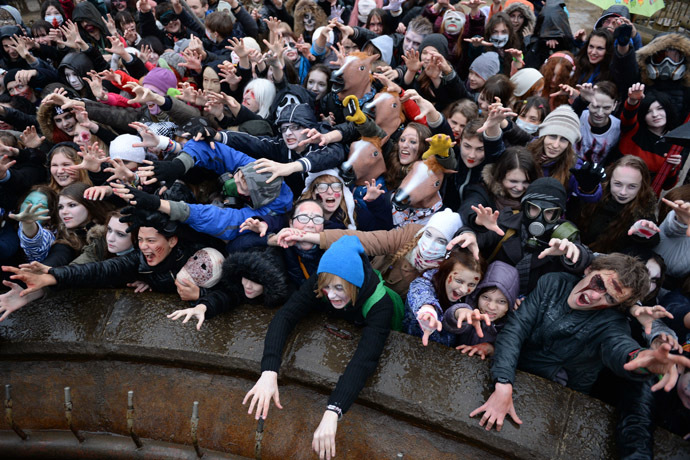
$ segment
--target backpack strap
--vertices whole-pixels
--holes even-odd
[[[378,270],[374,270],[379,279],[379,282],[373,294],[367,299],[362,308],[363,317],[365,318],[372,307],[384,297],[387,294],[393,303],[394,308],[391,327],[393,330],[400,331],[402,330],[402,321],[404,314],[404,304],[400,296],[394,291],[385,285],[381,274]]]
[[[500,250],[505,241],[511,237],[516,233],[515,229],[509,228],[505,233],[503,237],[497,245],[487,260],[487,264],[491,263],[494,259]],[[512,213],[516,215],[519,211],[513,209]]]

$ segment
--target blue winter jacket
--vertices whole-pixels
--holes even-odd
[[[270,203],[257,209],[247,206],[241,209],[221,208],[213,205],[189,204],[190,214],[184,223],[196,230],[224,240],[231,240],[237,237],[239,233],[239,227],[246,219],[254,216],[277,215],[289,212],[292,207],[293,194],[287,184],[283,181],[278,198]],[[185,144],[184,151],[195,159],[195,166],[199,166],[213,171],[220,175],[226,172],[234,172],[239,168],[257,160],[224,144],[216,142],[215,149],[211,149],[210,145],[205,142],[191,140]]]

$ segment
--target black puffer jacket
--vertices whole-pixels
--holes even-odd
[[[178,243],[164,261],[154,267],[148,265],[142,253],[137,249],[127,254],[100,262],[51,268],[49,273],[57,279],[57,289],[80,287],[119,287],[136,280],[142,281],[148,284],[154,292],[172,293],[176,292],[175,277],[178,271],[184,266],[188,259],[196,251],[192,247],[183,247]]]
[[[207,305],[206,318],[228,311],[238,305],[249,303],[254,304],[262,304],[267,307],[273,308],[284,304],[292,292],[282,256],[277,248],[264,247],[231,253],[225,260],[221,279],[217,285],[194,303]],[[241,281],[242,277],[263,285],[264,290],[263,294],[253,299],[248,299],[245,295]]]

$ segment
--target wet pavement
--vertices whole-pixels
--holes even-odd
[[[207,321],[198,332],[193,322],[184,325],[167,319],[164,315],[187,305],[171,296],[113,290],[62,292],[16,312],[0,325],[0,375],[13,386],[16,420],[25,429],[65,429],[61,388],[71,385],[75,410],[75,422],[81,430],[126,434],[125,403],[127,390],[134,390],[138,429],[143,438],[189,445],[189,419],[193,401],[200,401],[199,437],[202,447],[253,458],[256,423],[240,402],[259,374],[264,335],[273,311],[259,307],[240,306],[232,312]],[[378,369],[339,426],[337,442],[341,458],[395,458],[399,452],[406,458],[479,458],[582,459],[614,457],[613,431],[615,424],[614,410],[600,402],[529,374],[519,373],[515,391],[516,410],[525,423],[520,427],[508,422],[501,433],[487,432],[467,415],[489,396],[489,364],[433,343],[423,348],[417,338],[392,332]],[[323,413],[327,398],[355,348],[359,332],[353,326],[316,315],[305,320],[287,343],[280,375],[282,411],[272,407],[263,440],[263,459],[313,458],[308,445]],[[656,435],[656,458],[690,458],[687,443],[660,429]],[[325,331],[326,321],[353,333],[353,340],[344,340]]]

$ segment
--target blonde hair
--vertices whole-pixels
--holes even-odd
[[[323,290],[330,284],[342,284],[345,292],[350,297],[352,305],[355,305],[359,289],[358,287],[336,275],[329,273],[323,272],[318,274],[317,287],[315,291],[317,298],[323,298],[324,296]]]

